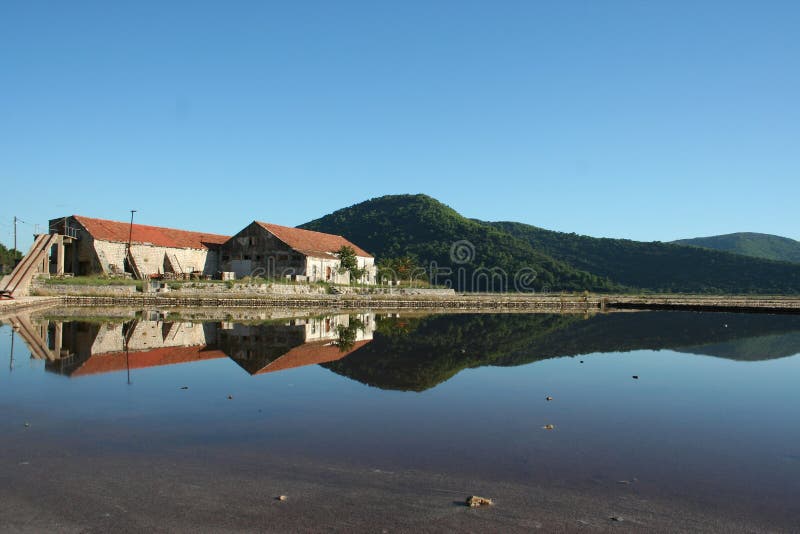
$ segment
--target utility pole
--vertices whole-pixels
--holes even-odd
[[[131,270],[133,273],[132,263],[130,259],[130,253],[132,237],[132,229],[134,214],[137,210],[130,210],[131,214],[131,217],[129,231],[129,237],[127,245],[126,255],[126,259],[131,265]]]
[[[13,246],[14,252],[17,252],[17,223],[18,219],[17,216],[14,216],[14,248]]]
[[[14,371],[14,339],[15,333],[12,326],[11,335],[11,342],[10,363],[10,371]]]

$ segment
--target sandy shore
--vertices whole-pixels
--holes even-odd
[[[576,489],[527,485],[500,480],[473,479],[464,475],[411,471],[394,472],[249,451],[207,448],[200,450],[161,450],[156,453],[75,450],[70,443],[24,446],[29,440],[18,436],[0,450],[0,529],[6,532],[222,532],[529,532],[535,530],[546,532],[791,532],[792,525],[758,519],[727,510],[703,508],[693,503],[647,497],[627,485]],[[462,503],[472,493],[496,499],[491,508],[470,509]],[[278,495],[287,495],[286,501],[277,500]]]

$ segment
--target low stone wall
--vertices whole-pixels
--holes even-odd
[[[367,288],[361,287],[336,286],[336,291],[341,294],[346,295],[392,295],[399,296],[403,295],[420,296],[453,296],[457,293],[452,289],[440,288],[393,288],[376,286]]]
[[[121,285],[95,286],[83,285],[61,284],[51,284],[38,280],[33,283],[31,290],[31,294],[38,296],[63,296],[67,295],[96,296],[118,296],[134,295],[138,292],[135,285]]]
[[[0,318],[8,315],[12,315],[23,311],[28,312],[39,309],[54,307],[59,305],[63,302],[61,297],[19,297],[21,298],[10,300],[4,300],[0,301]]]
[[[59,301],[66,306],[123,306],[143,309],[196,308],[281,310],[316,309],[328,311],[343,310],[410,310],[515,311],[587,313],[615,310],[683,310],[781,313],[800,313],[800,297],[738,297],[674,296],[636,296],[618,295],[596,296],[524,294],[462,294],[444,293],[421,295],[397,294],[367,295],[294,294],[278,295],[274,294],[256,295],[180,295],[176,292],[161,294],[134,293],[111,295],[63,295]]]
[[[145,287],[145,294],[153,296],[188,297],[238,298],[251,296],[255,298],[274,296],[327,295],[328,286],[317,284],[246,283],[187,282],[163,281],[164,288],[154,292],[149,291]],[[140,294],[134,285],[85,285],[50,283],[45,279],[35,279],[31,287],[32,294],[42,296],[124,296]],[[341,295],[356,295],[367,296],[371,295],[418,296],[455,296],[454,289],[370,287],[350,286],[334,286],[334,293]]]
[[[167,281],[167,291],[159,292],[173,296],[232,296],[253,295],[312,295],[325,294],[327,289],[323,286],[312,284],[242,284],[234,283],[230,288],[224,283],[182,283],[178,289],[171,289]]]
[[[128,297],[78,296],[64,296],[63,303],[69,306],[125,306],[158,308],[189,307],[246,308],[268,308],[305,309],[316,308],[333,310],[342,309],[372,310],[377,309],[391,310],[412,309],[485,310],[525,310],[585,312],[601,310],[604,305],[597,299],[566,299],[521,297],[452,295],[435,297],[407,295],[403,296],[387,295],[366,296],[360,295],[272,296],[268,298],[248,297],[180,296],[175,294],[153,295],[138,295]]]

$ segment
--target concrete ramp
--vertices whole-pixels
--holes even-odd
[[[57,357],[54,352],[48,348],[46,322],[44,326],[38,325],[34,325],[29,315],[23,314],[11,316],[11,324],[15,331],[20,335],[30,351],[32,357],[41,360],[45,360],[54,361]]]
[[[27,295],[32,278],[38,273],[49,272],[49,250],[59,237],[57,234],[41,234],[36,236],[33,244],[30,249],[13,271],[0,282],[0,290],[8,291],[14,296],[18,296]]]

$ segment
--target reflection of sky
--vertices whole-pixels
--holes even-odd
[[[387,391],[368,387],[315,365],[252,378],[230,359],[133,370],[129,386],[125,371],[72,379],[45,372],[43,361],[30,360],[28,350],[17,336],[14,371],[9,371],[9,327],[0,329],[0,406],[4,407],[0,428],[18,433],[22,420],[78,441],[84,447],[113,448],[151,447],[154,452],[170,446],[225,444],[366,464],[381,469],[421,469],[467,472],[479,476],[577,484],[638,478],[639,487],[653,491],[685,493],[697,498],[771,499],[777,505],[800,491],[800,355],[762,362],[741,362],[663,350],[600,354],[548,360],[517,367],[487,367],[465,370],[443,384],[422,393]],[[555,424],[555,431],[542,430],[545,424]]]

